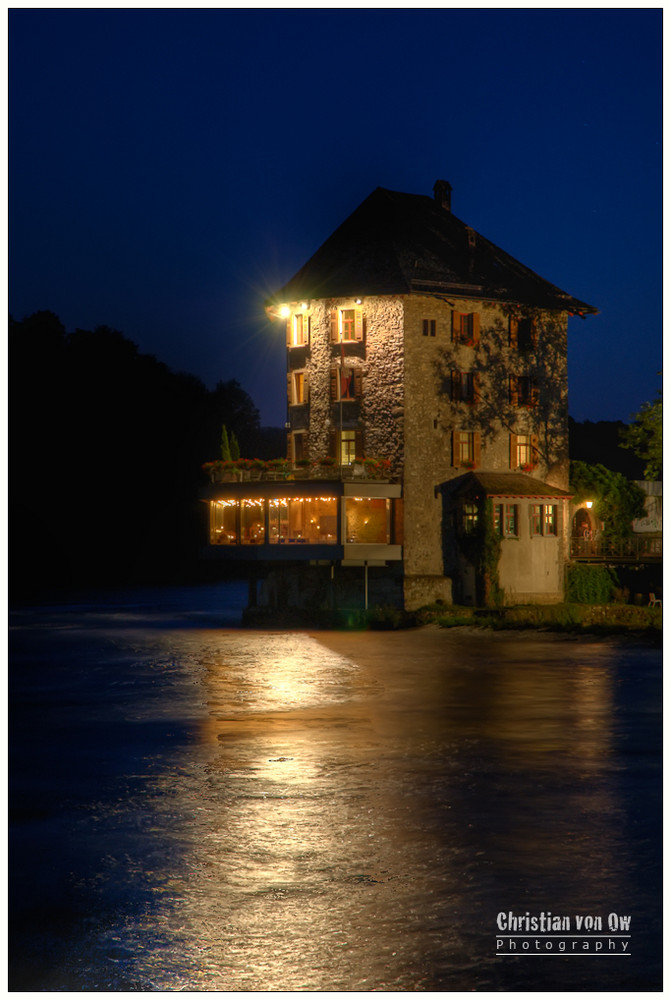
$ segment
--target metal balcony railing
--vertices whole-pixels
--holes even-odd
[[[615,560],[628,562],[657,560],[662,558],[662,538],[658,536],[648,537],[640,535],[626,539],[618,540],[572,538],[570,546],[570,557],[575,560],[602,562]]]

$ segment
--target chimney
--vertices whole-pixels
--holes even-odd
[[[448,181],[444,180],[437,180],[434,185],[433,189],[434,193],[434,198],[437,204],[444,209],[449,212],[451,211],[451,197],[452,187]]]

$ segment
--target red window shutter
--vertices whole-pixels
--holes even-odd
[[[331,310],[330,315],[330,336],[331,342],[339,342],[338,310]]]
[[[357,308],[355,311],[355,341],[362,341],[364,337],[364,331],[363,314],[362,310]]]
[[[363,442],[363,430],[355,430],[355,457],[358,458],[363,457],[364,453]]]
[[[509,345],[513,348],[517,349],[518,335],[518,319],[511,316],[509,319]]]
[[[475,467],[479,467],[481,463],[481,438],[479,432],[474,432],[473,437],[473,451],[474,461]]]
[[[510,468],[513,469],[517,468],[517,434],[510,434]]]
[[[360,398],[362,395],[362,369],[358,367],[354,369],[354,393],[357,398]]]
[[[479,313],[472,313],[472,332],[474,346],[480,343],[480,318]]]
[[[330,397],[331,401],[336,401],[339,399],[338,386],[338,368],[332,367],[330,371]]]
[[[461,317],[459,312],[453,309],[452,314],[452,340],[455,342],[459,342],[460,338],[461,326]]]

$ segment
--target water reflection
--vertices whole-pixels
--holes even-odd
[[[97,843],[107,861],[93,860],[78,890],[97,902],[69,965],[79,967],[79,989],[99,988],[102,954],[120,970],[116,988],[162,990],[376,990],[651,989],[657,981],[658,777],[658,654],[609,644],[431,630],[403,633],[323,634],[249,633],[203,629],[148,631],[115,629],[111,657],[129,664],[127,697],[113,703],[132,726],[180,721],[187,735],[177,744],[147,747],[143,771],[122,797],[90,807],[91,820],[107,837]],[[633,956],[625,969],[591,959],[576,963],[567,958],[504,961],[493,954],[497,912],[607,913],[623,909],[633,915]],[[65,971],[53,989],[73,988]],[[139,691],[139,663],[150,683]]]

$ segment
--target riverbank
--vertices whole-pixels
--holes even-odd
[[[443,629],[462,627],[495,630],[535,630],[593,636],[629,636],[655,645],[661,643],[663,619],[662,609],[619,604],[599,605],[566,604],[554,605],[528,605],[489,609],[435,604],[410,613],[394,607],[376,607],[366,610],[360,609],[306,610],[302,609],[257,607],[245,609],[242,616],[242,626],[252,628],[305,628],[309,629],[395,631],[435,624]]]

